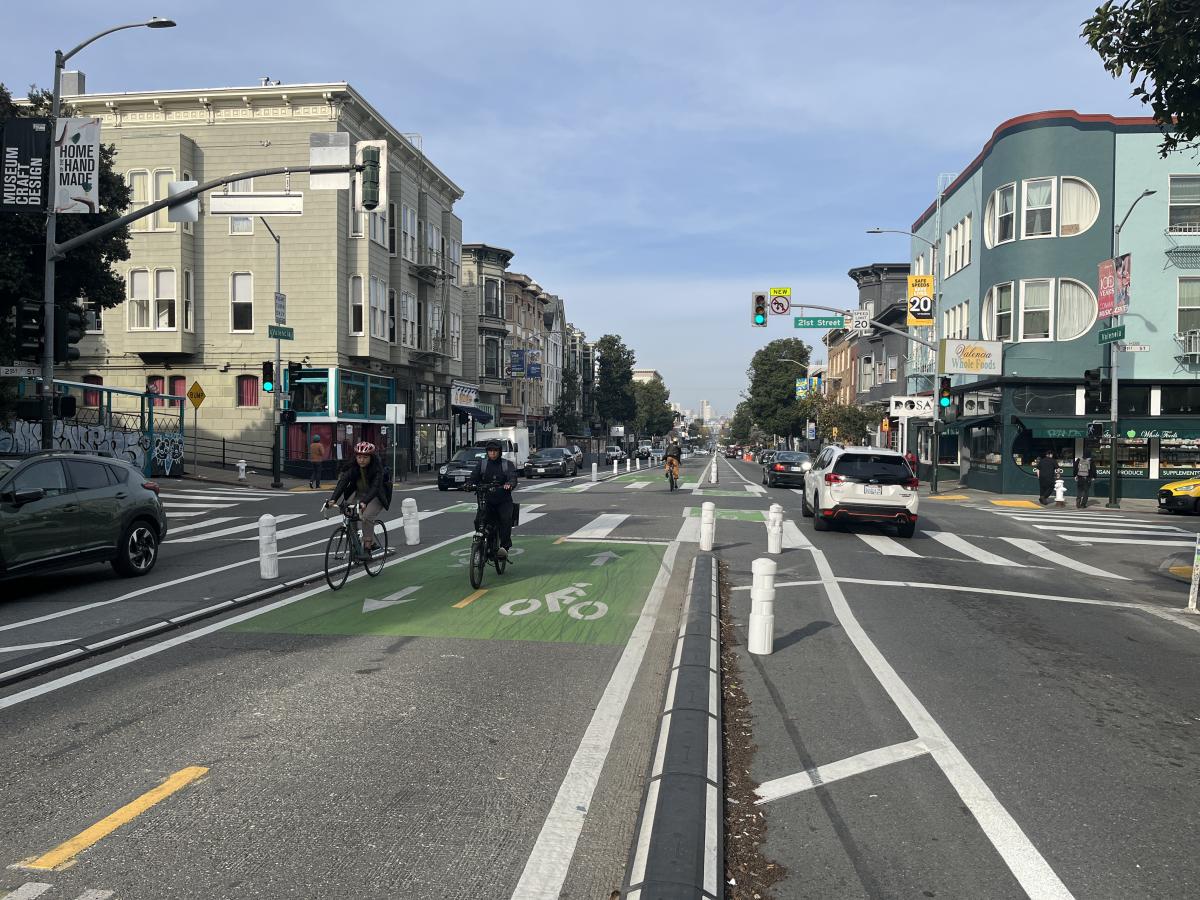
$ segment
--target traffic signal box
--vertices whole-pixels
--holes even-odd
[[[767,327],[769,312],[769,302],[768,295],[764,292],[755,292],[752,296],[752,325],[756,327]]]
[[[1085,370],[1084,374],[1085,402],[1090,406],[1095,405],[1099,405],[1102,399],[1101,382],[1101,368]]]
[[[263,392],[272,393],[274,390],[274,364],[270,361],[266,361],[262,363],[262,373],[261,384]]]
[[[16,331],[17,359],[29,362],[41,360],[43,349],[43,308],[40,302],[29,299],[21,299],[16,307]]]
[[[939,406],[943,409],[950,407],[952,401],[951,390],[951,378],[944,376],[940,378],[939,401]]]

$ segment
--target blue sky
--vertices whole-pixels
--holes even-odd
[[[1096,2],[934,2],[918,5],[868,0],[834,6],[809,2],[519,2],[371,3],[93,2],[59,1],[24,7],[20,18],[8,17],[0,77],[16,94],[32,82],[49,86],[55,46],[66,49],[103,27],[156,15],[176,18],[179,28],[159,31],[132,30],[105,38],[73,59],[96,92],[256,84],[261,75],[288,82],[350,81],[401,131],[422,133],[426,153],[467,192],[458,207],[467,242],[483,241],[515,250],[513,265],[565,299],[570,319],[592,337],[620,333],[642,364],[662,371],[673,399],[694,408],[708,398],[719,413],[730,413],[744,387],[749,357],[767,340],[798,335],[819,347],[819,332],[794,332],[782,318],[766,330],[749,327],[749,294],[756,288],[790,284],[797,296],[839,308],[855,303],[848,268],[870,262],[907,260],[907,238],[863,234],[871,226],[906,228],[934,197],[938,173],[960,170],[1004,119],[1045,108],[1142,115],[1125,82],[1114,82],[1077,34]]]

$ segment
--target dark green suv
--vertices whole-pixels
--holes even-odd
[[[66,451],[44,451],[30,456],[0,457],[0,577],[106,561],[121,575],[140,576],[151,572],[157,560],[159,546],[167,531],[167,519],[158,495],[159,488],[132,465],[116,459]]]

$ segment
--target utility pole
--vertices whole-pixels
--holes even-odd
[[[278,488],[282,487],[281,474],[281,426],[279,420],[280,398],[280,390],[282,383],[281,358],[281,338],[275,337],[274,373],[276,381],[272,393],[272,424],[273,438],[272,461],[272,487]],[[260,216],[260,221],[265,226],[276,245],[275,268],[276,325],[286,324],[278,314],[278,298],[281,293],[281,241],[264,217]]]

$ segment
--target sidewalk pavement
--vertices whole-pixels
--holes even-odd
[[[246,481],[239,481],[236,466],[226,468],[201,462],[198,466],[189,466],[183,479],[203,483],[229,485],[269,491],[272,487],[272,476],[270,470],[248,465]],[[397,488],[437,484],[437,475],[436,471],[420,474],[408,473],[408,479],[395,478],[393,483]],[[282,486],[276,490],[283,492],[318,492],[310,487],[307,479],[283,473],[280,479]],[[331,492],[336,481],[332,478],[322,482],[321,494]]]
[[[922,481],[919,489],[920,497],[937,502],[969,501],[1003,507],[1055,509],[1053,500],[1043,508],[1035,494],[1002,494],[976,489],[960,487],[957,483],[940,481],[937,495],[931,495],[929,482]],[[1122,497],[1120,501],[1120,509],[1111,511],[1117,514],[1123,510],[1146,513],[1158,511],[1157,499],[1151,498],[1134,498]],[[1100,496],[1093,494],[1087,507],[1089,511],[1106,510],[1107,495]],[[1065,508],[1075,509],[1074,494],[1068,493],[1065,499]]]

